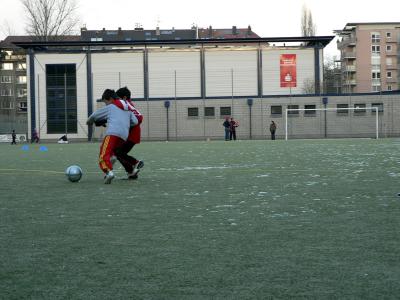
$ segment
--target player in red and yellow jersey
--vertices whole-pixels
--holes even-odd
[[[117,158],[120,162],[124,168],[127,173],[129,179],[137,179],[139,171],[144,166],[144,162],[133,157],[128,154],[136,144],[139,144],[141,140],[141,130],[140,126],[143,120],[143,116],[140,112],[135,106],[131,99],[131,91],[126,87],[118,89],[116,93],[120,99],[113,102],[115,105],[122,109],[131,111],[136,117],[138,121],[138,124],[131,128],[128,138],[123,144],[123,145],[116,149],[115,153]]]

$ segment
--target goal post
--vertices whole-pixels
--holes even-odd
[[[285,113],[285,140],[288,140],[290,135],[297,136],[301,138],[327,138],[332,137],[336,138],[357,137],[370,137],[379,138],[379,108],[375,106],[369,107],[323,108],[286,108]],[[293,133],[296,123],[300,129],[297,133]],[[337,125],[341,122],[347,125]],[[361,132],[357,136],[357,130]],[[327,115],[333,112],[333,115]]]

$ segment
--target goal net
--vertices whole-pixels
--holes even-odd
[[[369,107],[323,108],[287,108],[285,112],[285,139],[330,138],[373,138],[378,139],[379,135],[379,107],[374,107]]]

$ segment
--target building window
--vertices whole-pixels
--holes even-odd
[[[27,77],[25,76],[17,76],[17,83],[22,84],[26,84],[27,81]]]
[[[305,111],[304,110],[304,115],[309,116],[315,116],[316,114],[316,105],[304,105]],[[310,110],[311,109],[313,110]]]
[[[372,53],[375,54],[380,54],[380,46],[378,45],[372,45],[371,48],[372,46],[371,50],[372,48]]]
[[[383,103],[372,103],[371,106],[372,108],[376,107],[378,108],[378,112],[380,113],[384,111],[384,108]],[[375,110],[371,111],[374,113],[375,113]]]
[[[276,116],[281,116],[282,114],[282,106],[278,105],[280,106],[271,106],[271,115]]]
[[[388,91],[392,91],[392,85],[388,85],[387,88]]]
[[[199,111],[198,107],[189,107],[188,110],[188,117],[198,117],[199,115]]]
[[[77,133],[77,105],[76,72],[76,64],[47,64],[46,69],[47,117],[47,133],[51,134],[54,133]]]
[[[360,103],[356,104],[354,104],[354,108],[357,108],[354,111],[355,114],[365,114],[366,110],[366,104]]]
[[[287,112],[289,116],[290,115],[299,115],[299,111],[297,110],[292,110]],[[299,105],[289,105],[288,104],[287,109],[299,109]]]
[[[1,65],[1,69],[4,70],[13,70],[13,63],[2,63]]]
[[[393,65],[393,61],[392,58],[388,57],[386,59],[386,65],[388,66],[392,66]]]
[[[99,41],[103,41],[103,38],[95,37],[97,38],[91,38],[91,41],[94,42]]]
[[[215,108],[213,107],[205,107],[204,110],[204,116],[207,117],[215,117]]]
[[[20,102],[19,105],[19,111],[26,112],[27,110],[27,102]]]
[[[392,46],[390,45],[386,45],[386,50],[387,52],[391,52],[392,50]]]
[[[374,43],[380,43],[380,33],[371,33],[371,42]]]
[[[6,88],[8,87],[4,88],[3,88],[0,93],[1,96],[13,96],[13,92],[11,88]]]
[[[348,112],[349,105],[347,104],[337,104],[337,114],[340,115],[348,115],[349,110]]]
[[[3,83],[12,83],[12,76],[1,76],[0,82]]]
[[[387,71],[387,78],[392,78],[392,72],[391,71]]]
[[[387,32],[386,35],[387,38],[391,38],[391,32]]]
[[[372,79],[380,79],[380,72],[372,72]]]
[[[20,88],[22,89],[18,89],[17,93],[18,97],[26,97],[27,95],[27,89],[25,88]]]
[[[371,76],[372,80],[372,86],[380,86],[381,82],[381,75],[380,71],[374,71],[376,72],[372,72]]]
[[[221,107],[220,110],[220,116],[223,117],[231,116],[231,107]]]
[[[17,66],[17,70],[26,70],[26,63],[18,63]]]

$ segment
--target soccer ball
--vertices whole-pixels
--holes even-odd
[[[81,179],[83,172],[82,174],[82,170],[80,167],[76,165],[71,165],[73,166],[69,166],[66,170],[65,173],[69,181],[73,182],[77,182]]]

